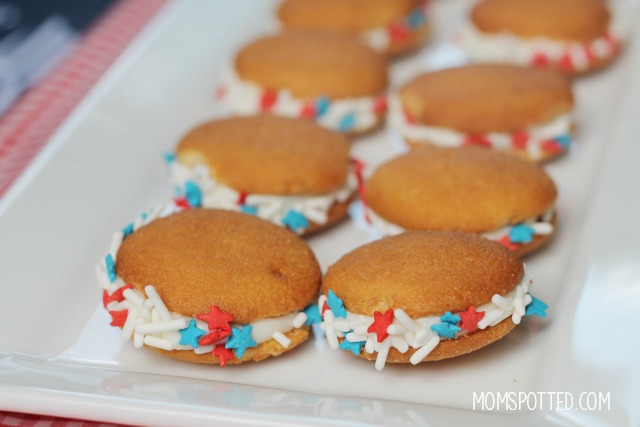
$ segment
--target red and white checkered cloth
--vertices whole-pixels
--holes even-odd
[[[167,0],[123,0],[110,9],[84,36],[70,57],[65,61],[48,77],[25,93],[21,99],[0,119],[0,197],[46,143],[75,107],[134,38],[160,9],[167,4]],[[58,418],[40,415],[6,412],[0,411],[0,427],[112,427],[116,425],[96,422]]]
[[[123,0],[110,9],[83,37],[73,54],[47,78],[24,94],[22,98],[0,118],[0,197],[21,172],[50,138],[74,108],[132,40],[160,9],[167,4],[167,0]]]

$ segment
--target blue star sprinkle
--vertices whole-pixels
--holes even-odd
[[[306,314],[307,318],[304,324],[310,326],[314,324],[318,324],[322,322],[322,319],[320,314],[319,309],[317,304],[311,304],[304,309],[304,313]]]
[[[190,345],[195,348],[199,348],[198,340],[207,333],[201,329],[196,326],[196,321],[192,318],[187,328],[181,329],[179,330],[181,337],[179,343],[181,345]]]
[[[535,235],[535,230],[529,226],[522,224],[518,224],[511,228],[509,235],[509,239],[511,243],[528,243],[532,242],[534,233]]]
[[[196,208],[201,206],[202,202],[202,194],[200,189],[196,183],[192,181],[186,181],[185,186],[185,197],[189,205],[190,206]]]
[[[165,152],[164,154],[164,158],[165,162],[169,165],[174,162],[176,161],[176,156],[174,153],[170,152]]]
[[[332,290],[328,290],[328,296],[327,303],[329,307],[333,313],[335,317],[341,317],[346,318],[346,311],[343,304],[343,301],[338,297],[335,294]]]
[[[350,112],[343,117],[338,124],[338,130],[341,132],[345,132],[350,130],[355,126],[356,118],[355,113],[351,112]]]
[[[291,209],[286,214],[284,218],[282,219],[282,223],[286,226],[291,230],[297,232],[297,231],[305,229],[309,227],[309,223],[302,213]]]
[[[461,330],[459,327],[446,322],[434,325],[429,328],[433,331],[436,332],[439,336],[448,338],[453,339],[455,338],[455,334]]]
[[[252,206],[244,204],[240,207],[241,212],[252,215],[256,215],[258,211],[258,209],[256,206]]]
[[[238,359],[242,358],[247,348],[252,347],[257,347],[257,343],[251,338],[252,326],[250,325],[246,325],[242,328],[232,328],[231,336],[225,345],[225,348],[230,349],[234,349],[235,354]]]
[[[316,117],[320,117],[325,114],[329,107],[330,103],[329,99],[326,97],[321,97],[316,100],[315,105]]]
[[[457,315],[452,314],[452,313],[448,311],[442,316],[441,317],[441,321],[444,322],[454,325],[456,325],[461,321],[461,317]]]
[[[565,149],[569,147],[572,141],[571,136],[567,134],[566,135],[562,135],[558,137],[554,138],[554,140],[560,144]]]
[[[423,13],[419,10],[415,10],[407,17],[406,22],[407,26],[414,29],[419,27],[423,25],[425,22],[425,17]]]
[[[528,316],[536,315],[542,317],[547,317],[546,309],[548,309],[548,305],[535,297],[531,296],[532,300],[530,304],[526,307],[525,315]]]
[[[116,278],[117,277],[115,264],[111,254],[108,254],[105,258],[106,269],[111,283],[115,282]]]
[[[355,355],[360,355],[362,347],[363,347],[365,343],[364,341],[354,342],[349,342],[346,338],[346,336],[350,333],[346,333],[348,334],[345,334],[345,339],[339,344],[339,348],[343,350],[350,351]]]
[[[122,229],[123,235],[124,233],[123,239],[133,233],[134,229],[134,224],[132,223],[130,223]]]

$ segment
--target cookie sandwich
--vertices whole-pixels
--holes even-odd
[[[109,252],[97,266],[98,279],[103,291],[103,302],[112,319],[111,325],[122,329],[122,337],[133,342],[135,348],[147,347],[163,355],[189,362],[226,365],[258,360],[288,352],[309,338],[309,325],[317,316],[317,306],[309,306],[317,296],[321,279],[320,268],[310,248],[295,234],[261,219],[231,211],[208,209],[184,209],[171,202],[141,216],[122,230],[115,233]],[[307,317],[305,310],[313,315]]]
[[[555,69],[573,75],[588,73],[602,68],[613,62],[621,50],[622,40],[621,32],[614,20],[606,0],[480,0],[472,8],[468,21],[457,34],[458,41],[473,61],[498,62]]]
[[[546,316],[547,305],[528,293],[531,282],[517,256],[499,244],[469,234],[437,231],[413,231],[369,243],[347,254],[328,269],[322,285],[323,294],[318,301],[323,320],[321,324],[331,349],[340,349],[367,360],[375,360],[376,370],[382,370],[386,363],[418,363],[452,358],[477,350],[502,338],[520,324],[523,317],[533,315]]]
[[[429,1],[421,0],[398,0],[394,1],[382,0],[283,0],[278,11],[278,20],[283,29],[313,30],[349,34],[360,38],[360,40],[372,48],[385,54],[398,55],[407,53],[419,47],[429,37],[429,28],[428,13]]]
[[[319,126],[313,122],[267,115],[259,115],[210,121],[191,130],[178,145],[175,153],[167,156],[168,165],[178,198],[191,207],[219,208],[239,211],[265,219],[303,235],[308,235],[331,226],[346,217],[348,206],[354,197],[357,187],[356,168],[349,156],[350,144],[346,137]]]
[[[551,70],[534,69],[508,65],[477,64],[435,71],[418,76],[401,87],[390,99],[390,124],[412,148],[428,145],[451,147],[475,145],[497,150],[507,151],[534,161],[546,161],[566,151],[572,141],[574,100],[571,84],[565,77]]]
[[[476,147],[456,148],[427,148],[416,150],[385,163],[376,170],[366,184],[366,199],[367,215],[373,227],[383,236],[398,234],[408,230],[454,230],[479,235],[502,244],[520,256],[535,251],[551,239],[556,228],[556,215],[555,204],[557,193],[555,184],[543,169],[532,163],[513,156]]]
[[[384,56],[363,45],[349,35],[295,30],[260,38],[244,47],[237,55],[232,69],[227,72],[219,94],[227,103],[232,113],[240,115],[263,113],[314,120],[322,126],[350,135],[360,135],[376,128],[383,123],[387,107],[385,93],[388,82],[387,73],[387,62]]]

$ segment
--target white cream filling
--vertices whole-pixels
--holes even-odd
[[[614,55],[617,50],[615,45],[620,39],[620,33],[615,24],[610,26],[608,33],[589,42],[566,42],[539,37],[529,39],[520,37],[508,32],[493,34],[482,32],[469,21],[458,30],[457,40],[473,60],[483,62],[496,62],[509,63],[526,66],[534,64],[537,55],[544,55],[549,63],[557,64],[565,57],[569,57],[573,70],[582,71],[590,68],[594,61],[608,58]]]
[[[394,129],[404,138],[416,142],[423,142],[445,147],[459,147],[464,145],[468,134],[457,131],[449,128],[433,126],[422,124],[409,123],[404,113],[400,99],[397,95],[391,95],[389,99],[389,124]],[[542,146],[545,142],[564,136],[570,135],[574,120],[572,112],[560,115],[548,122],[528,127],[526,131],[529,136],[525,145],[525,149],[529,157],[534,160],[542,159],[544,152]],[[483,135],[495,150],[513,150],[512,144],[513,134],[501,132],[491,132]]]
[[[197,327],[208,333],[209,332],[207,323],[198,319],[184,316],[174,312],[170,312],[153,286],[149,285],[145,289],[146,296],[137,290],[128,289],[123,292],[124,299],[120,302],[112,301],[106,306],[109,311],[128,311],[121,335],[126,340],[133,339],[134,347],[141,348],[146,345],[169,351],[174,350],[189,350],[199,354],[211,352],[218,345],[227,342],[228,336],[211,345],[195,347],[179,344],[181,337],[180,329],[187,328],[191,320],[195,320]],[[300,310],[282,316],[262,319],[251,323],[251,338],[258,344],[274,339],[286,348],[290,345],[290,341],[284,334],[303,325],[307,318],[305,313]],[[105,258],[95,266],[100,286],[111,295],[120,288],[126,285],[123,279],[118,275],[112,283],[109,276]],[[134,221],[133,232],[156,219],[181,211],[174,203],[158,206],[150,214],[144,214]],[[109,254],[115,265],[118,250],[124,238],[124,233],[118,230],[113,237]],[[231,322],[232,327],[247,326]]]
[[[433,316],[418,318],[410,318],[403,309],[394,309],[394,316],[392,324],[387,328],[388,337],[379,343],[375,332],[366,332],[370,325],[374,322],[374,318],[370,316],[352,313],[348,311],[346,318],[336,316],[329,308],[324,314],[324,319],[320,326],[325,332],[330,348],[337,349],[339,345],[339,338],[344,338],[350,342],[364,342],[364,350],[369,354],[377,353],[375,365],[376,369],[380,370],[384,367],[389,349],[395,348],[402,353],[406,353],[411,347],[416,350],[410,359],[411,364],[418,364],[444,339],[431,329],[431,326],[442,323],[441,316]],[[478,323],[478,329],[482,330],[496,325],[510,316],[514,324],[519,324],[526,311],[526,306],[532,302],[532,298],[528,293],[532,280],[525,274],[519,284],[505,296],[495,294],[490,302],[476,308],[476,312],[485,312],[484,316]],[[323,294],[319,300],[318,306],[320,311],[327,299]],[[460,330],[455,336],[457,338],[468,333]]]
[[[375,112],[375,97],[362,97],[360,98],[348,98],[328,101],[327,105],[322,114],[315,117],[315,121],[323,127],[342,132],[351,131],[363,131],[374,127],[385,111]],[[263,88],[254,83],[243,80],[232,70],[227,70],[223,76],[224,98],[234,114],[243,115],[254,115],[262,112],[260,103],[263,92]],[[276,115],[297,118],[302,116],[302,112],[308,105],[309,101],[295,98],[289,90],[284,89],[277,92],[277,99],[269,112]],[[349,125],[345,125],[346,116],[350,116]]]
[[[499,241],[509,236],[512,229],[517,225],[524,225],[529,227],[534,231],[533,235],[548,235],[552,234],[554,228],[552,222],[555,212],[554,206],[542,215],[533,218],[529,218],[517,224],[512,224],[504,226],[494,230],[480,233],[480,235],[490,240]],[[382,237],[400,234],[406,231],[406,229],[383,218],[368,206],[368,215],[372,225],[379,232]]]
[[[255,215],[261,218],[282,226],[283,220],[290,211],[300,212],[308,221],[318,224],[325,224],[328,220],[328,212],[335,203],[344,203],[353,195],[357,187],[357,181],[353,173],[349,173],[344,185],[336,190],[321,196],[287,196],[256,194],[246,195],[245,204],[256,209]],[[169,164],[171,178],[177,189],[183,191],[186,183],[190,181],[196,184],[202,193],[202,206],[208,208],[217,208],[237,211],[241,211],[242,207],[238,202],[240,196],[239,192],[227,186],[212,179],[208,167],[201,164],[191,168],[176,160]],[[309,227],[300,227],[293,230],[301,235]]]

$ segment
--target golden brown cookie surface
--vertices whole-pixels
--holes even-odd
[[[524,273],[523,265],[517,256],[501,245],[476,236],[462,233],[437,231],[411,231],[396,236],[385,238],[363,246],[347,254],[329,268],[322,285],[325,295],[330,288],[343,302],[345,309],[350,312],[372,316],[377,311],[382,313],[391,308],[401,308],[412,318],[441,315],[447,311],[458,312],[490,302],[494,294],[505,295],[519,283]]]
[[[572,41],[589,41],[604,35],[608,28],[611,19],[605,0],[482,0],[474,8],[471,13],[471,20],[476,27],[484,32],[491,33],[510,32],[524,38],[545,37],[550,39]]]
[[[284,0],[278,11],[278,19],[284,27],[290,29],[299,29],[348,32],[355,33],[386,25],[403,18],[421,2],[417,0],[397,0],[393,1],[383,0]]]
[[[383,55],[377,53],[361,44],[353,37],[341,34],[291,30],[276,35],[263,37],[245,46],[238,54],[235,61],[235,70],[241,79],[252,82],[263,88],[275,90],[289,89],[294,97],[306,99],[324,96],[333,99],[367,97],[375,96],[385,90],[387,83],[387,62]]]
[[[491,132],[514,132],[547,122],[573,109],[574,102],[570,81],[564,76],[552,70],[534,69],[508,65],[477,64],[442,70],[421,75],[404,85],[398,93],[402,106],[417,124],[448,128],[459,132],[471,134],[483,134]]]
[[[182,163],[192,167],[198,164],[206,164],[213,179],[240,192],[275,195],[322,195],[338,189],[345,184],[349,168],[349,156],[350,144],[346,137],[321,127],[312,121],[291,119],[269,115],[260,115],[216,120],[202,124],[187,134],[177,148],[177,156]]]
[[[366,185],[367,203],[373,211],[384,219],[407,229],[456,230],[475,233],[492,231],[506,225],[518,223],[544,214],[555,202],[557,191],[552,179],[537,165],[510,155],[476,147],[448,148],[424,147],[387,162],[376,170]]]
[[[259,319],[284,315],[303,308],[312,301],[317,294],[321,278],[321,272],[314,255],[304,241],[289,231],[263,220],[240,213],[210,209],[194,209],[177,213],[154,221],[138,230],[124,240],[117,254],[117,273],[124,281],[142,293],[146,285],[153,285],[169,310],[189,317],[208,312],[210,306],[217,306],[233,315],[236,322],[246,324]]]

